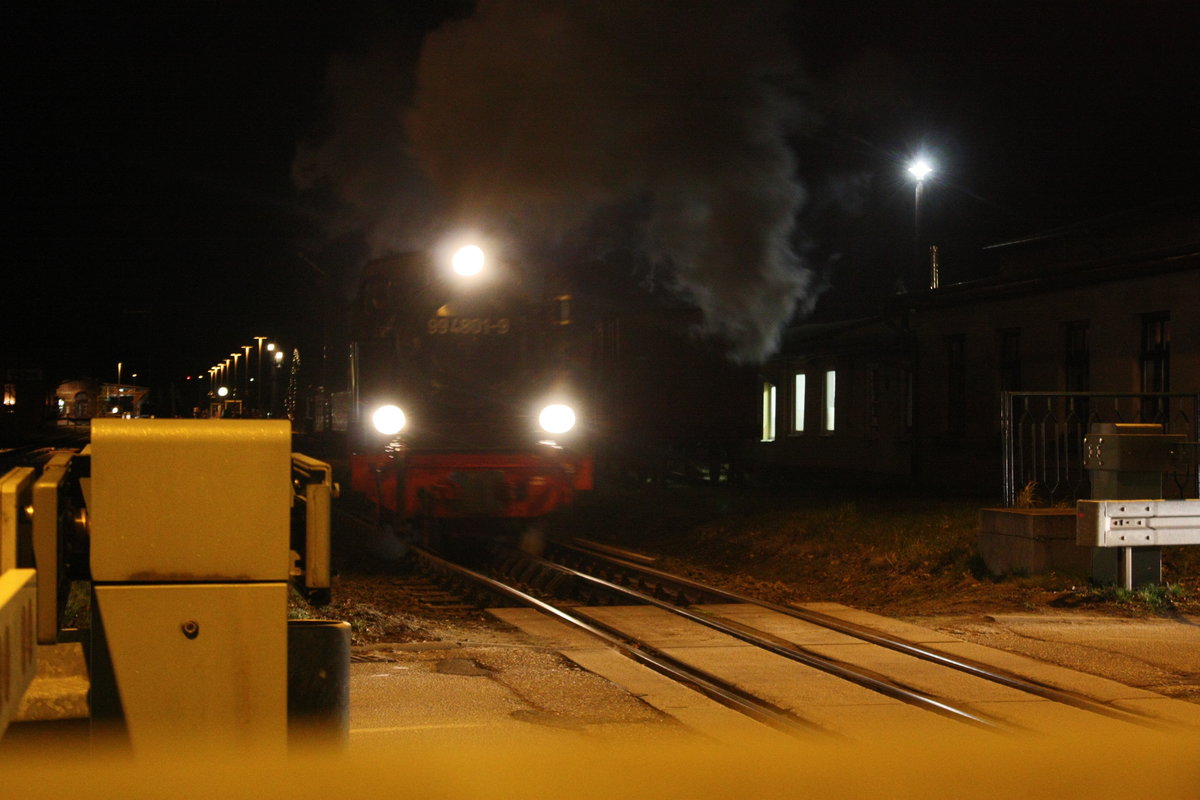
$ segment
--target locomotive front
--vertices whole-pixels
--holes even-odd
[[[507,520],[522,528],[572,501],[575,491],[591,488],[592,470],[580,417],[580,388],[571,363],[569,299],[508,265],[489,262],[478,248],[466,247],[445,261],[433,253],[409,253],[368,263],[351,320],[352,488],[372,501],[397,527],[434,528],[447,519]]]

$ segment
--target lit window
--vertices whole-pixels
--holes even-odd
[[[830,370],[825,373],[824,407],[823,422],[823,430],[826,432],[834,432],[836,423],[835,417],[836,399],[836,370]]]
[[[805,429],[806,381],[806,373],[797,373],[794,375],[793,408],[793,427],[792,429],[794,433],[803,433]]]
[[[768,442],[774,441],[776,437],[775,419],[776,415],[776,386],[769,382],[764,382],[762,386],[762,436],[761,441]]]

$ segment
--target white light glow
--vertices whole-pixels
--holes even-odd
[[[554,434],[561,434],[570,431],[576,423],[576,417],[574,412],[570,407],[560,404],[553,404],[544,408],[539,415],[539,423],[544,431]]]
[[[218,388],[217,393],[218,397],[226,397],[229,393],[229,389],[223,386]]]
[[[835,370],[830,370],[825,372],[824,417],[823,427],[825,432],[830,433],[836,431],[836,385],[837,375]]]
[[[933,170],[933,166],[924,158],[917,158],[912,162],[908,168],[908,172],[914,176],[919,181],[923,181]]]
[[[456,273],[463,276],[471,276],[479,274],[483,269],[485,258],[483,251],[475,245],[468,245],[459,249],[454,255],[452,261],[453,268]]]
[[[372,424],[379,433],[386,435],[395,435],[405,428],[406,418],[401,409],[393,405],[386,405],[377,409],[372,416]]]

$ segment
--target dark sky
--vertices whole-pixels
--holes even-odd
[[[56,374],[113,377],[117,360],[169,381],[202,370],[260,333],[312,351],[365,250],[351,234],[329,242],[333,205],[293,187],[291,173],[299,141],[317,145],[337,133],[333,99],[323,89],[332,56],[386,50],[394,55],[392,95],[402,109],[424,36],[446,18],[471,19],[466,2],[298,2],[265,9],[254,3],[213,2],[32,4],[5,13],[4,170],[8,201],[4,218],[3,365],[44,366]],[[821,281],[845,289],[886,280],[888,253],[911,254],[912,187],[902,176],[905,159],[923,146],[940,168],[926,195],[928,224],[963,277],[972,277],[979,245],[1194,191],[1200,176],[1200,16],[1193,2],[1056,1],[858,3],[780,3],[778,36],[793,48],[798,67],[786,91],[798,110],[787,135],[803,200],[796,247]],[[694,43],[687,43],[694,9],[715,4],[663,1],[680,20],[679,49],[715,47],[699,25]],[[406,174],[383,166],[379,175]]]

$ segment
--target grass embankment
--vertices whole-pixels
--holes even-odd
[[[647,485],[607,488],[582,496],[572,517],[559,520],[558,530],[660,556],[662,567],[777,601],[834,601],[893,615],[1002,612],[1080,608],[1112,614],[1200,613],[1200,548],[1169,548],[1163,551],[1164,585],[1131,593],[1092,585],[1080,577],[1056,574],[996,577],[988,575],[976,547],[977,509],[994,505],[994,501],[863,494],[853,496],[720,487]]]

